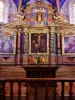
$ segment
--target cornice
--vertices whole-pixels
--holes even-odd
[[[26,23],[24,20],[22,21],[16,21],[5,24],[4,23],[4,27],[15,28],[17,27],[15,26],[17,26],[29,27],[29,25],[27,24]]]

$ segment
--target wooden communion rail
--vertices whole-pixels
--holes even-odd
[[[73,86],[74,81],[75,83],[75,79],[67,79],[63,78],[65,79],[55,78],[32,78],[18,79],[5,79],[1,78],[3,79],[0,78],[0,100],[69,100],[75,100],[72,86]],[[13,90],[13,88],[15,81],[18,85],[18,90],[17,99],[14,99]],[[8,98],[10,99],[6,99],[6,92],[5,87],[6,89],[6,83],[10,82],[8,83],[10,83],[10,92]],[[40,87],[44,87],[44,88],[43,94],[44,92],[44,97],[43,99],[41,95],[41,97],[42,99],[39,98],[38,93],[39,90],[37,89]],[[64,98],[66,97],[65,94],[65,85],[66,81],[69,85],[69,94],[66,99]],[[21,82],[22,83],[24,83],[26,88],[26,92],[24,97],[23,98],[23,99],[22,98],[22,97]],[[59,96],[56,89],[57,87],[57,83],[60,83],[61,85],[61,93]],[[54,94],[49,95],[49,92],[52,92],[52,90],[51,90],[47,88],[52,87],[53,89],[53,93]],[[33,90],[33,95],[31,98],[30,95],[31,94],[30,90],[32,87],[34,91]]]

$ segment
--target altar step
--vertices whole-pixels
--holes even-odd
[[[26,74],[25,70],[23,70],[25,69],[20,66],[3,66],[1,67],[0,68],[0,77],[12,77],[25,78]],[[65,78],[63,77],[70,78],[75,78],[75,67],[70,66],[68,67],[62,67],[58,69],[56,73],[56,77],[58,77]]]
[[[65,78],[63,77],[70,78],[75,78],[75,66],[66,66],[68,67],[64,66],[62,67],[61,67],[57,70],[56,75],[56,77]]]
[[[4,66],[0,67],[0,77],[14,77],[21,78],[25,78],[26,74],[25,70],[22,68],[20,67],[22,66],[16,66],[18,67],[14,66]]]

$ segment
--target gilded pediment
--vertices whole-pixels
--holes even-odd
[[[52,6],[52,5],[41,3],[43,2],[36,2],[35,4],[29,5],[25,5],[21,11],[23,16],[24,14],[25,18],[24,16],[25,20],[26,21],[27,21],[29,25],[30,23],[30,26],[39,27],[44,26],[48,26],[50,22],[51,23],[53,20],[53,18],[52,18],[54,10]]]
[[[37,8],[38,7],[37,11],[38,10],[42,10],[40,9],[45,7],[51,10],[48,12],[53,12],[53,8],[51,4],[46,4],[41,2],[37,2],[34,4],[30,5],[26,5],[26,7],[25,11],[29,11],[30,8],[30,10],[35,7]]]

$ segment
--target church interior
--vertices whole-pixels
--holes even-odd
[[[0,0],[0,100],[75,100],[75,42],[75,0]]]

